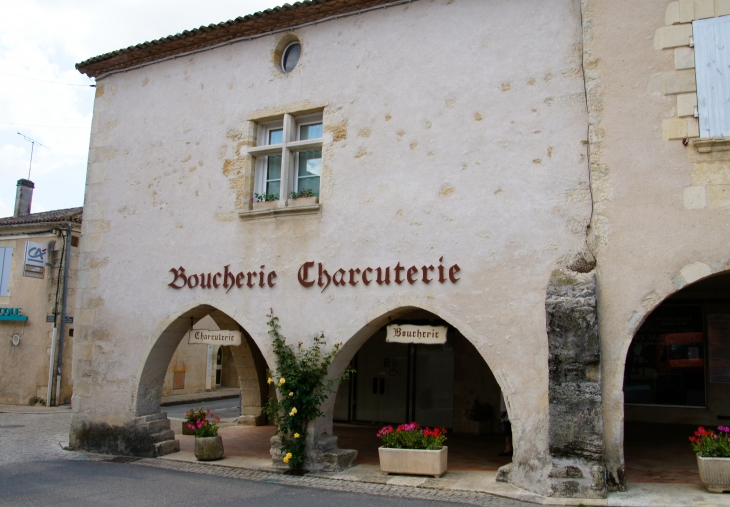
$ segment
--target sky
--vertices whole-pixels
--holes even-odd
[[[83,202],[94,93],[93,81],[75,69],[74,64],[101,54],[205,25],[217,23],[283,4],[286,0],[117,0],[113,2],[81,0],[0,0],[0,217],[12,216],[13,212],[17,179],[29,177],[35,184],[32,206],[32,213],[82,206]],[[32,145],[24,136],[38,142],[33,149],[32,168],[30,162]]]

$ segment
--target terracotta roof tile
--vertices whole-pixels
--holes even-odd
[[[273,8],[217,24],[213,24],[126,48],[88,59],[76,65],[77,70],[91,77],[95,77],[147,63],[244,38],[251,37],[310,23],[334,16],[343,15],[366,9],[401,3],[414,0],[308,0]]]
[[[16,225],[27,225],[48,223],[69,222],[81,223],[82,219],[83,207],[55,210],[47,212],[35,213],[18,217],[12,217],[0,218],[0,227]]]

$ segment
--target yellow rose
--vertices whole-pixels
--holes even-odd
[[[287,453],[286,455],[286,459],[291,459],[293,457],[292,453]]]
[[[288,457],[284,457],[283,460],[284,463],[288,463],[290,458]]]
[[[301,436],[300,435],[299,433],[294,433],[294,438],[297,439]]]
[[[285,382],[285,378],[280,378],[278,384],[280,386],[284,384]]]
[[[289,397],[293,397],[294,395],[293,391],[292,393],[291,391],[289,394]]]
[[[297,409],[296,408],[292,408],[292,410],[291,410],[289,415],[292,416],[296,414],[297,413]]]
[[[269,384],[273,383],[273,380],[270,376],[267,380],[268,385]]]

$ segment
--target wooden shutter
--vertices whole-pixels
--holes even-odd
[[[693,33],[695,49],[695,61],[700,131],[700,137],[730,137],[730,16],[721,17],[698,20],[693,22]]]

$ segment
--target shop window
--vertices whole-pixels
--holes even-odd
[[[629,349],[625,368],[624,395],[626,404],[700,407],[706,406],[705,354],[706,344],[703,322],[703,305],[662,305],[650,315],[636,334]]]
[[[11,266],[13,247],[4,247],[0,249],[0,296],[9,296],[9,284],[11,272]]]
[[[700,137],[706,138],[730,137],[730,109],[727,102],[727,98],[730,94],[730,16],[714,18],[697,20],[693,21],[693,33],[695,53],[695,61]]]
[[[257,200],[286,200],[291,192],[299,192],[309,189],[315,196],[319,196],[322,159],[323,126],[321,113],[296,116],[288,114],[279,119],[258,125],[257,146],[248,150],[249,154],[256,157],[254,184],[254,192],[257,196]]]

